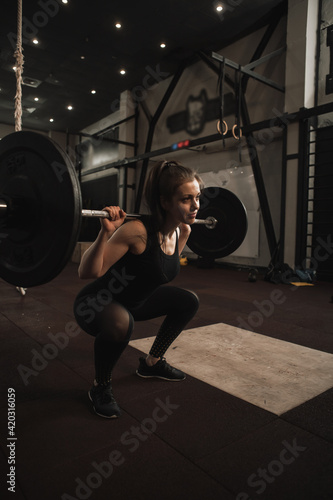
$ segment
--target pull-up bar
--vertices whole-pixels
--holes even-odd
[[[259,59],[248,64],[243,66],[238,64],[231,60],[226,58],[215,52],[212,52],[211,57],[216,60],[223,63],[227,66],[239,71],[273,88],[282,92],[285,92],[285,87],[280,85],[273,81],[251,70],[251,68],[255,67],[267,61],[273,57],[279,55],[286,50],[286,47],[283,47],[271,53],[266,55]]]

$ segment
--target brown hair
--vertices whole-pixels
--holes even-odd
[[[203,187],[203,183],[199,175],[189,167],[187,167],[176,161],[160,161],[153,166],[149,172],[145,183],[144,194],[147,206],[150,212],[152,221],[153,229],[157,232],[161,230],[163,226],[165,217],[165,211],[161,205],[161,197],[167,200],[171,200],[177,189],[180,185],[186,182],[190,182],[197,180],[201,190]]]

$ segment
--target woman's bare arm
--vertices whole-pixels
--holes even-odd
[[[146,231],[143,225],[138,221],[132,221],[122,225],[124,217],[112,221],[102,220],[102,227],[95,241],[83,255],[81,261],[79,268],[79,277],[83,279],[97,278],[105,274],[106,271],[130,250],[135,253],[139,253],[143,251],[145,247],[144,243],[146,236]],[[114,224],[119,226],[115,229]]]

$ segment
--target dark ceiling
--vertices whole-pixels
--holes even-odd
[[[103,0],[90,1],[70,0],[64,5],[61,0],[23,0],[23,46],[24,64],[22,94],[23,115],[22,120],[23,128],[77,132],[114,111],[121,92],[139,86],[152,85],[157,81],[173,74],[185,58],[189,63],[194,62],[198,51],[208,53],[220,50],[244,35],[267,24],[285,8],[286,0],[225,0],[218,3],[225,6],[221,14],[214,10],[218,2],[211,0]],[[16,87],[15,74],[13,70],[17,28],[17,2],[13,0],[1,0],[0,37],[0,123],[14,124],[14,102]],[[121,22],[122,29],[115,28],[115,22]],[[160,49],[160,42],[166,42],[166,48]],[[126,69],[126,75],[119,74],[122,68]],[[38,38],[38,46],[33,43],[33,38]],[[254,51],[254,46],[249,52],[249,59]],[[74,106],[71,111],[67,110],[68,105]],[[97,94],[90,94],[93,88]],[[51,116],[55,122],[50,123]]]

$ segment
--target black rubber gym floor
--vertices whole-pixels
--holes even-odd
[[[74,321],[72,307],[75,295],[85,283],[77,278],[77,264],[70,263],[58,277],[48,284],[28,290],[24,297],[13,286],[0,281],[1,390],[1,498],[21,500],[91,499],[148,500],[208,499],[213,500],[333,500],[333,388],[279,416],[253,405],[190,376],[181,383],[140,379],[135,373],[141,352],[129,345],[114,371],[113,382],[115,396],[123,411],[122,418],[109,420],[96,416],[87,395],[93,379],[93,339],[79,330]],[[240,317],[245,329],[254,309],[254,302],[269,299],[273,290],[281,290],[287,299],[252,329],[261,334],[333,354],[333,288],[331,283],[319,282],[313,287],[298,287],[266,283],[261,276],[254,284],[247,281],[248,272],[231,269],[199,269],[193,264],[183,268],[173,284],[192,289],[199,295],[201,303],[198,313],[188,327],[193,328],[222,322],[240,328]],[[155,335],[160,319],[135,324],[133,340]],[[15,400],[15,408],[8,415],[8,403]],[[8,490],[14,484],[15,494]]]

